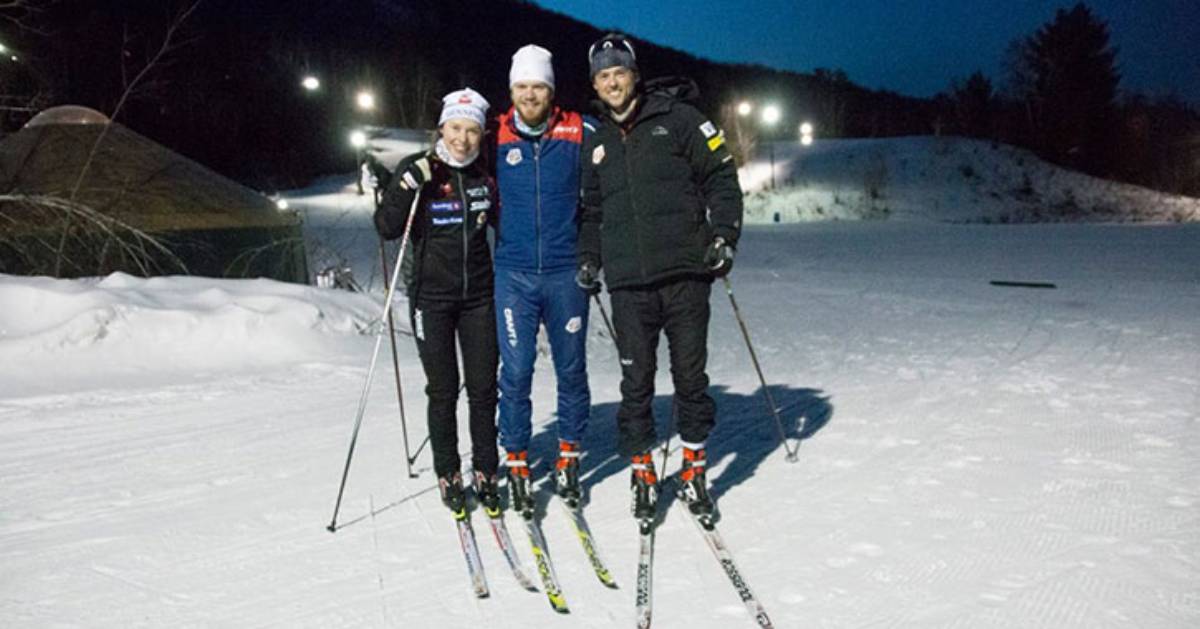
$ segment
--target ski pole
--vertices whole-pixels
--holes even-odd
[[[772,397],[755,352],[746,325],[734,296],[731,282],[727,275],[722,278],[734,313],[762,387],[765,400],[774,418],[781,442],[787,453],[786,460],[792,463],[797,462],[799,445],[793,450],[789,447],[782,421],[779,414],[779,410]]]
[[[331,532],[336,532],[336,518],[340,507],[351,462],[375,370],[382,341],[382,327],[376,338],[368,371],[358,405],[352,434],[331,522],[326,528]],[[418,192],[414,197],[405,227],[396,261],[385,297],[384,311],[381,315],[381,322],[390,315],[395,288],[399,277],[404,255],[420,196]]]
[[[412,464],[416,458],[410,454],[406,423],[406,416],[398,357],[393,313],[389,310],[387,317],[390,342],[401,423],[407,473],[409,478],[414,478],[418,476],[412,472]],[[380,253],[383,276],[389,277],[385,244],[381,237],[380,242]],[[378,207],[379,196],[376,192],[376,207]]]
[[[613,328],[606,311],[599,296],[599,293],[594,293],[592,296],[598,307],[607,330],[612,340],[616,343],[616,336]]]

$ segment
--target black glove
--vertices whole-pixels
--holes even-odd
[[[401,180],[401,186],[408,190],[419,190],[423,184],[431,179],[431,165],[429,159],[423,156],[412,163],[400,174]]]
[[[729,273],[732,268],[734,260],[734,248],[721,237],[715,237],[705,252],[704,263],[714,277],[723,277]]]
[[[584,263],[578,269],[575,280],[576,284],[586,293],[590,296],[598,295],[601,291],[602,285],[598,278],[598,272],[595,267],[590,263]]]

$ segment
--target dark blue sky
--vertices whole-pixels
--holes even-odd
[[[1053,18],[1057,8],[1071,8],[1075,0],[772,0],[743,2],[700,0],[534,0],[539,5],[603,28],[615,28],[645,39],[717,61],[747,62],[806,72],[818,67],[841,68],[859,85],[923,97],[945,90],[951,81],[980,69],[1001,87],[1005,53],[1011,40],[1028,35]],[[1085,4],[1108,23],[1122,76],[1121,88],[1159,95],[1171,92],[1200,105],[1200,0],[1091,0]]]

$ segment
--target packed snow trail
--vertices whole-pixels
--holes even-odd
[[[739,567],[779,627],[1053,628],[1128,627],[1170,628],[1200,626],[1200,416],[1200,229],[1196,226],[955,226],[912,222],[748,227],[731,277],[768,381],[790,431],[804,426],[797,464],[786,463],[733,315],[718,293],[713,296],[710,372],[721,419],[709,446],[709,475]],[[621,590],[605,589],[579,551],[569,522],[554,508],[541,520],[572,614],[562,618],[506,574],[505,558],[495,543],[478,546],[493,591],[480,601],[465,586],[461,553],[423,456],[418,479],[406,479],[394,391],[381,384],[372,391],[336,535],[325,530],[372,341],[368,324],[379,306],[362,296],[275,284],[175,278],[97,282],[0,277],[0,593],[2,626],[443,627],[480,626],[520,629],[556,622],[588,628],[632,625],[637,543],[628,503],[628,464],[614,453],[618,371],[611,341],[593,325],[589,345],[594,409],[581,471],[589,521]],[[655,545],[654,628],[752,627],[750,617],[685,517],[665,518]],[[556,452],[553,369],[544,361],[534,387],[533,470],[545,480]],[[400,341],[410,418],[423,416],[422,373],[409,338]],[[664,438],[671,385],[663,369],[655,404]],[[1053,281],[1053,291],[991,286],[991,280]],[[414,444],[424,438],[423,421],[408,422]]]

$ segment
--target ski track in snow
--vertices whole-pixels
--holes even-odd
[[[1022,226],[984,227],[879,223],[748,228],[733,278],[738,301],[791,436],[803,429],[799,463],[786,463],[722,286],[714,283],[709,369],[722,418],[710,444],[711,478],[723,516],[720,526],[746,578],[778,627],[1183,627],[1200,625],[1200,423],[1200,258],[1197,227]],[[415,465],[421,477],[408,480],[386,346],[361,432],[335,535],[323,530],[331,516],[371,339],[343,331],[347,350],[319,360],[193,376],[161,365],[163,384],[108,383],[103,372],[76,388],[0,398],[0,624],[6,627],[81,626],[398,627],[611,627],[631,624],[637,537],[628,510],[628,467],[615,454],[613,430],[619,375],[611,343],[594,311],[589,348],[594,410],[584,465],[588,521],[621,589],[600,587],[560,511],[542,504],[544,533],[573,613],[557,618],[540,594],[520,590],[478,513],[475,528],[492,595],[473,599],[451,519],[438,501],[426,450]],[[674,502],[656,537],[655,627],[750,627],[751,621],[692,524]],[[553,456],[554,370],[543,355],[535,382],[534,469],[544,480]],[[414,449],[425,436],[421,373],[409,338],[400,337],[410,441]],[[1013,278],[1056,281],[1057,290],[996,288],[988,280]],[[518,553],[532,574],[532,555],[518,519],[508,516]],[[655,407],[665,428],[671,381],[662,370]]]

